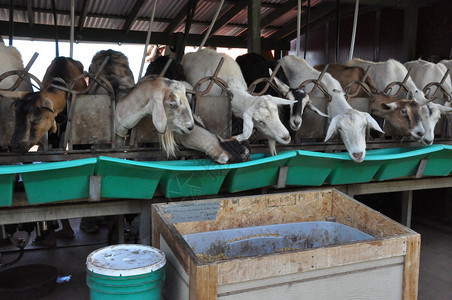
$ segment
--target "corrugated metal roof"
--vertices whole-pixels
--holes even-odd
[[[101,30],[107,29],[118,31],[117,35],[105,34],[105,39],[115,39],[119,36],[126,42],[134,42],[133,37],[137,41],[143,38],[137,38],[136,32],[143,34],[148,31],[149,21],[155,1],[158,1],[152,32],[165,33],[157,36],[161,39],[168,40],[171,33],[184,32],[187,9],[191,0],[96,0],[94,1],[87,1],[88,5],[85,18],[82,26],[86,28]],[[14,31],[14,35],[26,37],[32,34],[36,39],[41,36],[49,38],[50,26],[54,24],[52,0],[14,0],[14,22],[23,25],[30,22],[28,15],[29,7],[33,11],[34,25],[47,25],[37,30],[30,30],[30,26],[17,26]],[[261,32],[262,37],[270,38],[281,29],[284,35],[274,35],[280,38],[290,38],[297,29],[287,30],[287,25],[293,23],[297,16],[297,1],[291,0],[262,0],[261,14],[262,18],[269,16],[273,19],[270,24],[266,23]],[[245,37],[238,36],[247,29],[247,6],[243,6],[243,2],[238,0],[225,0],[219,15],[219,20],[223,20],[223,16],[233,15],[213,34],[219,36],[228,36],[237,37],[237,41],[244,41]],[[204,33],[210,24],[219,6],[220,0],[198,0],[196,9],[190,30],[190,35],[199,35]],[[70,24],[70,16],[71,0],[55,1],[58,25],[67,29]],[[9,8],[10,0],[0,0],[0,20],[2,24],[1,35],[8,35]],[[75,26],[79,26],[79,20],[83,13],[83,5],[86,0],[75,0]],[[318,15],[322,16],[325,0],[310,0],[313,9]],[[97,34],[92,40],[101,39],[103,34]],[[85,33],[76,38],[82,39],[90,35]],[[170,27],[171,32],[166,32],[170,24],[175,25]],[[129,39],[129,31],[135,32]],[[308,1],[303,1],[305,6]],[[343,5],[353,6],[348,3]],[[230,13],[233,8],[234,14]],[[175,20],[178,16],[181,19]],[[31,3],[31,7],[27,6]]]

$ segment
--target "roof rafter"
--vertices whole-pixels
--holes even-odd
[[[136,1],[132,9],[132,10],[127,18],[122,30],[126,33],[127,33],[130,31],[133,24],[138,17],[138,14],[145,3],[145,0],[136,0]],[[155,1],[157,0],[153,0]]]
[[[187,15],[187,10],[189,9],[190,5],[190,1],[187,1],[187,2],[183,8],[181,9],[180,10],[170,23],[167,26],[164,31],[166,33],[171,33],[182,24],[185,19]]]
[[[29,27],[32,28],[33,28],[34,22],[34,17],[32,5],[32,0],[27,0],[27,7],[28,17]]]
[[[88,10],[89,5],[90,7],[90,0],[84,0],[83,2],[81,14],[79,18],[78,26],[78,30],[79,32],[83,30],[84,24],[87,16]]]
[[[326,3],[326,4],[319,7],[317,7],[311,8],[310,22],[313,22],[318,19],[336,9],[336,5],[331,3]],[[280,30],[272,34],[271,37],[277,39],[282,39],[291,34],[292,33],[297,31],[297,20],[295,19],[287,24]]]
[[[246,0],[241,0],[237,2],[226,12],[216,21],[211,31],[210,36],[214,35],[215,33],[216,32],[225,26],[240,12],[246,7],[247,7],[248,1]],[[201,33],[202,34],[206,31],[208,27]]]

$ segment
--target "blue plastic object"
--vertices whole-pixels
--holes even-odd
[[[182,236],[195,253],[214,256],[223,253],[227,258],[255,256],[274,253],[282,249],[301,250],[366,240],[375,238],[370,235],[353,228],[340,223],[323,221],[314,221],[310,222],[305,222],[278,224],[215,231],[187,234]]]

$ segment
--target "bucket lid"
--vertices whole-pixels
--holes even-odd
[[[86,262],[87,269],[92,272],[98,274],[112,276],[129,276],[145,274],[155,271],[161,268],[165,265],[166,261],[164,253],[158,249],[150,246],[135,244],[119,244],[98,249],[90,253]]]

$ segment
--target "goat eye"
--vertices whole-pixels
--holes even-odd
[[[169,106],[172,108],[177,108],[178,106],[176,102],[169,102]]]
[[[39,118],[35,119],[30,120],[30,123],[33,125],[38,125],[40,123],[41,119]]]
[[[402,109],[401,112],[404,116],[405,115],[407,114],[407,110],[406,109]]]

